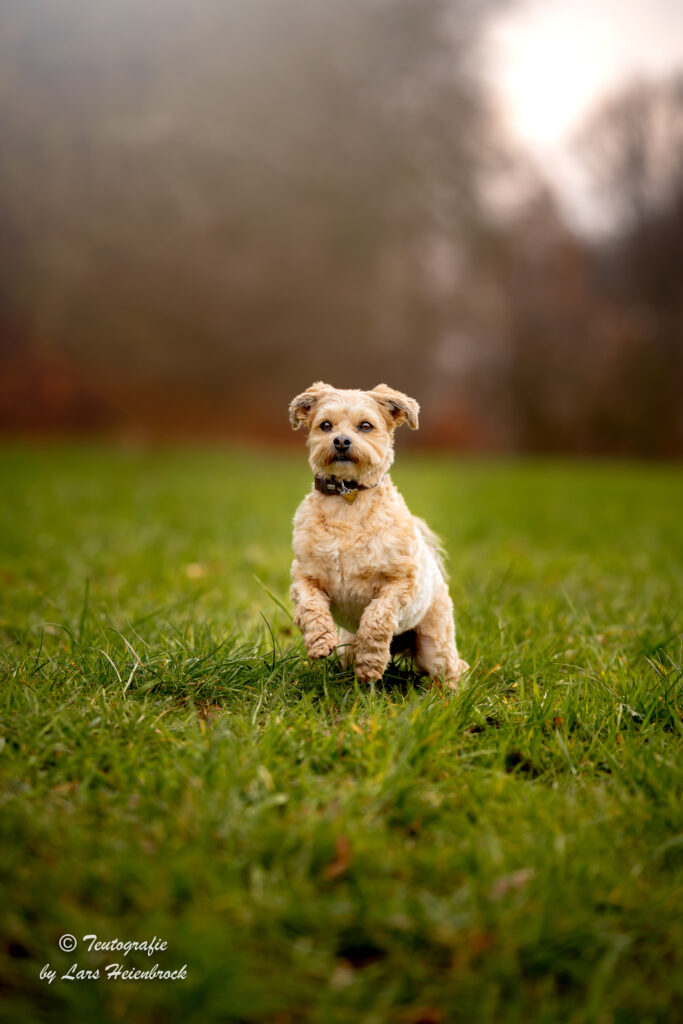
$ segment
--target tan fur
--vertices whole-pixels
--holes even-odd
[[[415,660],[421,671],[454,687],[468,665],[457,655],[452,604],[447,585],[441,545],[426,523],[412,515],[387,473],[393,461],[394,428],[405,422],[417,430],[419,406],[413,399],[382,384],[370,391],[340,390],[318,381],[290,403],[291,425],[308,427],[309,464],[315,475],[357,481],[371,489],[359,491],[354,503],[347,503],[342,496],[323,494],[312,488],[295,513],[291,596],[295,605],[295,621],[302,632],[309,657],[326,658],[337,646],[343,665],[354,663],[357,678],[362,682],[380,679],[389,664],[392,636],[412,629],[416,634]],[[352,462],[338,461],[333,439],[341,434],[351,439]],[[359,424],[370,423],[373,429],[364,431]],[[321,430],[327,421],[333,429]]]

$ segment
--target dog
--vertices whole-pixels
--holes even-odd
[[[457,652],[452,605],[439,540],[421,519],[413,516],[388,474],[394,458],[394,430],[405,422],[411,429],[418,429],[419,403],[382,383],[370,391],[338,389],[319,381],[294,398],[289,407],[292,428],[308,427],[309,464],[314,474],[314,486],[299,506],[294,517],[291,597],[295,607],[295,623],[301,630],[308,656],[313,660],[328,657],[337,647],[343,667],[353,664],[360,683],[381,680],[394,651],[407,648],[420,671],[454,689],[469,666]]]

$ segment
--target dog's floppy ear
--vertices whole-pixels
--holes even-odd
[[[294,398],[291,402],[289,408],[290,421],[293,429],[298,429],[304,423],[309,424],[311,413],[317,403],[324,394],[333,390],[332,386],[320,381],[313,384],[303,392]]]
[[[368,393],[378,402],[382,409],[388,416],[391,424],[396,428],[406,421],[410,428],[416,430],[418,426],[419,404],[413,399],[400,392],[393,389],[384,384],[379,384]]]

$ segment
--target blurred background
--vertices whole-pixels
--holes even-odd
[[[419,398],[424,420],[413,444],[469,451],[596,453],[677,458],[683,454],[683,5],[677,0],[510,0],[120,0],[114,5],[78,0],[3,0],[0,12],[0,431],[5,437],[104,436],[146,440],[222,439],[291,443],[286,411],[290,397],[315,380],[369,388],[383,380]]]

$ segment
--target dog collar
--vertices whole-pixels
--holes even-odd
[[[354,502],[360,490],[372,489],[378,484],[368,485],[363,485],[354,480],[341,480],[335,477],[327,477],[315,476],[315,489],[320,492],[326,495],[339,495],[348,503]]]

